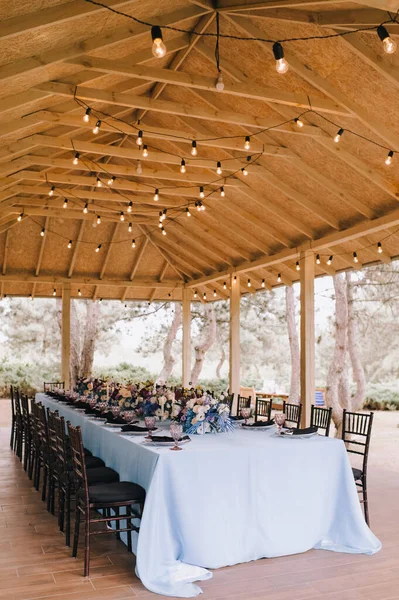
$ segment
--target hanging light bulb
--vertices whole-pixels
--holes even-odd
[[[145,145],[144,144],[142,154],[144,158],[148,157],[148,147],[149,146]]]
[[[20,222],[21,222],[24,215],[23,213],[20,213],[18,217],[17,216],[17,221]]]
[[[206,209],[205,205],[201,202],[201,211],[205,211]]]
[[[289,70],[289,66],[287,62],[284,57],[284,51],[282,45],[278,42],[277,42],[273,44],[273,51],[274,57],[276,61],[276,70],[279,74],[283,74],[287,72]]]
[[[133,203],[131,200],[128,205],[127,212],[130,213],[132,212]]]
[[[223,289],[226,290],[227,288],[227,284],[225,281],[223,284]]]
[[[44,237],[45,235],[45,229],[44,227],[41,231],[41,237]]]
[[[124,221],[125,219],[124,213],[122,210],[120,213],[120,221]]]
[[[142,168],[141,161],[139,160],[137,161],[136,172],[138,174],[142,174]]]
[[[320,256],[321,255],[317,254],[316,259],[316,264],[317,264],[319,265],[321,261],[320,260]]]
[[[344,129],[342,128],[340,128],[337,133],[335,137],[334,138],[334,142],[337,143],[339,142],[343,133],[344,133]]]
[[[97,177],[96,184],[98,188],[102,187],[102,183],[99,177]]]
[[[155,189],[155,192],[153,198],[154,201],[158,201],[159,199],[159,189],[157,189],[159,188]]]
[[[139,147],[140,146],[143,144],[143,132],[144,131],[140,130],[136,139],[136,143]]]
[[[83,213],[86,214],[88,213],[88,203],[86,202],[84,207],[83,209]]]
[[[166,218],[167,213],[167,209],[165,208],[162,212],[162,220],[165,220]]]
[[[358,263],[358,259],[357,254],[356,252],[353,252],[353,259],[355,263]]]
[[[237,276],[235,275],[233,279],[233,280],[234,285],[237,281]]]
[[[99,301],[99,303],[102,303],[103,299],[104,298],[100,298]]]
[[[225,193],[223,185],[220,189],[220,195],[221,197],[225,197]]]
[[[203,300],[206,300],[207,299],[207,295],[205,291],[203,294]]]
[[[91,108],[89,107],[88,107],[83,117],[83,121],[86,123],[88,123],[90,119]]]
[[[191,154],[192,156],[196,156],[197,154],[197,144],[195,140],[192,141]]]
[[[101,120],[97,120],[97,121],[93,129],[93,134],[97,135],[99,132],[101,125]]]
[[[262,279],[261,286],[263,288],[265,288],[265,279]]]
[[[248,174],[248,170],[244,167],[240,169],[242,170],[241,171],[244,176],[247,176]]]
[[[102,246],[102,244],[99,244],[95,250],[95,251],[97,254],[100,250]]]
[[[224,82],[223,77],[221,72],[220,71],[216,82],[216,89],[219,91],[223,91],[224,87]]]
[[[390,150],[386,159],[385,160],[385,164],[389,166],[392,162],[392,159],[394,155],[394,152],[391,150]]]
[[[244,147],[245,150],[250,150],[250,136],[246,136],[245,138]]]
[[[383,44],[383,48],[386,53],[391,54],[395,52],[397,48],[397,44],[395,40],[389,36],[389,34],[387,30],[383,25],[379,25],[377,29],[377,33],[379,37]]]
[[[221,175],[222,173],[222,169],[221,164],[218,160],[217,164],[217,168],[216,171],[218,175]]]
[[[55,188],[55,186],[52,186],[50,190],[48,195],[51,196],[55,195],[54,194]]]
[[[251,287],[251,281],[249,278],[247,282],[247,287]]]
[[[73,165],[78,165],[80,156],[79,152],[76,152],[72,162],[73,162]]]
[[[331,265],[333,260],[333,256],[331,255],[330,255],[327,261],[327,265]]]
[[[300,271],[300,266],[299,261],[296,261],[296,270],[299,271]]]
[[[67,243],[67,248],[70,249],[72,248],[72,240],[69,240],[68,245]]]
[[[186,164],[184,159],[181,160],[180,171],[181,173],[185,173],[186,171]]]
[[[281,278],[281,274],[279,273],[277,277],[277,282],[280,283],[281,283],[282,279]]]
[[[162,234],[162,235],[166,236],[166,231],[164,227],[162,226],[161,230]]]
[[[197,292],[195,289],[193,297],[196,299],[198,296]]]
[[[304,122],[299,118],[295,118],[294,121],[299,128],[302,128],[304,126]]]
[[[215,289],[214,289],[213,293],[213,297],[216,298],[217,297],[217,293]]]
[[[383,251],[381,242],[378,242],[377,247],[377,251],[378,253],[382,253]]]
[[[128,232],[132,232],[132,224],[130,221],[128,227]]]
[[[82,293],[80,289],[78,289],[78,296],[82,296]]]
[[[53,292],[53,294],[51,295],[56,296],[56,290],[54,287]]]
[[[101,217],[102,216],[98,215],[96,221],[97,225],[100,225],[101,223]]]
[[[132,242],[132,246],[131,246],[133,250],[136,246],[135,239],[133,239]]]
[[[117,177],[113,176],[109,178],[107,184],[109,185],[107,186],[112,186],[114,182],[117,179],[115,178]]]
[[[155,58],[161,58],[165,56],[167,51],[166,47],[163,41],[162,32],[160,26],[152,26],[151,31],[151,35],[153,43],[152,48],[152,53]]]
[[[33,296],[31,293],[29,296],[29,299],[33,301]]]
[[[186,213],[187,217],[191,217],[191,213],[188,207],[186,209]]]
[[[66,209],[68,205],[68,200],[66,199],[64,199],[63,208]]]
[[[205,194],[204,195],[204,190],[203,186],[200,186],[199,196],[201,199],[204,198]]]

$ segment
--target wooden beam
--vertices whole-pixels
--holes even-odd
[[[113,279],[105,278],[101,280],[97,278],[76,276],[69,278],[64,276],[54,275],[40,275],[36,277],[34,273],[30,274],[25,271],[21,272],[7,275],[0,275],[0,281],[18,283],[42,283],[49,284],[54,286],[69,283],[74,286],[88,286],[109,287],[152,288],[167,289],[173,287],[182,288],[183,284],[181,280],[165,280],[160,282],[155,278],[135,278],[133,282],[129,279]]]
[[[141,245],[137,253],[133,267],[129,277],[131,281],[133,280],[135,276],[140,262],[145,252],[149,241],[147,237],[146,236],[143,240]]]
[[[44,252],[47,235],[50,222],[50,217],[46,217],[44,227],[44,235],[43,235],[40,247],[39,255],[36,267],[35,275],[38,276],[40,273],[41,266]]]
[[[4,252],[3,256],[2,271],[2,275],[6,275],[7,269],[7,263],[9,244],[9,231],[8,229],[5,233]]]
[[[62,325],[61,329],[62,345],[62,355],[61,376],[61,380],[65,382],[65,389],[68,390],[70,386],[70,376],[71,334],[71,284],[68,282],[62,284]]]
[[[61,208],[57,209],[49,208],[45,206],[41,207],[32,207],[29,203],[29,199],[26,199],[26,204],[19,199],[16,206],[7,207],[4,211],[0,213],[0,218],[9,215],[15,215],[23,212],[25,216],[51,216],[57,218],[89,221],[93,222],[93,214],[82,214],[82,210],[77,210],[71,209],[65,210]],[[135,224],[145,225],[146,224],[154,224],[154,215],[150,216],[137,216],[134,220]],[[118,215],[112,216],[102,213],[101,220],[109,222],[120,222]]]
[[[240,393],[240,302],[241,298],[240,289],[240,274],[231,273],[230,278],[230,317],[229,354],[229,392],[234,394],[234,398],[232,410],[232,414],[236,414],[238,403],[238,396]]]
[[[337,0],[257,0],[218,0],[218,11],[223,12],[233,12],[245,10],[248,11],[280,8],[287,7],[297,7],[328,4],[335,4]]]
[[[116,239],[120,223],[115,223],[111,238],[108,244],[107,250],[104,259],[101,271],[99,277],[101,279],[103,279],[105,274],[106,269],[109,261],[110,255],[112,251],[113,246],[112,245],[115,240]]]
[[[155,248],[160,255],[167,261],[169,266],[176,272],[180,279],[185,280],[184,276],[182,275],[183,271],[176,266],[174,259],[173,259],[163,252],[163,251],[154,241],[149,233],[145,227],[139,226],[140,231],[145,235],[148,240]]]
[[[85,224],[85,220],[81,220],[79,228],[78,236],[75,244],[74,245],[73,251],[70,264],[68,271],[68,278],[72,277],[77,258],[78,252],[80,248],[81,243],[83,236]]]
[[[160,283],[164,278],[167,270],[169,266],[169,264],[166,260],[165,262],[161,272],[158,280],[159,280]],[[157,291],[156,288],[154,288],[151,293],[149,299],[150,304],[153,301]]]
[[[315,264],[313,250],[301,251],[300,258],[300,263],[301,267],[300,276],[300,347],[300,360],[301,372],[300,376],[302,413],[301,418],[301,426],[306,427],[310,425],[310,418],[311,406],[315,400],[315,332],[314,317],[315,313],[314,308],[314,268]]]
[[[191,305],[192,291],[187,288],[183,288],[182,293],[182,383],[183,387],[188,388],[189,386],[191,374]]]

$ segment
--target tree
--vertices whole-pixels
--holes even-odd
[[[291,368],[290,389],[288,402],[298,402],[300,395],[300,354],[298,333],[295,312],[295,296],[293,286],[288,286],[285,288],[286,310],[286,316],[291,359]]]
[[[172,352],[173,344],[176,338],[178,330],[181,326],[182,320],[182,308],[180,302],[174,302],[174,317],[165,339],[163,347],[163,367],[156,381],[162,381],[164,382],[168,380],[172,372],[175,362],[175,358]]]
[[[195,354],[195,360],[191,375],[191,379],[192,385],[196,386],[203,366],[205,356],[215,341],[216,337],[216,323],[215,308],[213,303],[205,304],[204,311],[204,315],[207,322],[207,327],[205,332],[201,341],[194,346]]]
[[[364,369],[361,361],[358,337],[358,320],[354,305],[354,296],[353,291],[352,276],[350,272],[346,272],[347,297],[348,309],[348,346],[354,380],[356,384],[356,390],[351,400],[353,410],[359,410],[362,406],[365,399],[365,393],[366,383]]]

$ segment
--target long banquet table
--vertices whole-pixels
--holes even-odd
[[[137,482],[147,490],[147,496],[135,552],[137,557],[136,572],[147,589],[160,594],[178,597],[194,597],[202,591],[194,582],[213,577],[209,570],[258,559],[301,553],[313,548],[341,552],[373,554],[380,550],[381,544],[365,523],[344,444],[341,440],[318,436],[306,439],[279,438],[271,431],[246,431],[237,429],[234,433],[194,436],[181,452],[170,452],[169,448],[144,445],[142,437],[122,435],[113,429],[89,419],[83,414],[42,394],[37,394],[36,399],[62,415],[73,424],[81,425],[85,446],[119,472],[121,480]]]

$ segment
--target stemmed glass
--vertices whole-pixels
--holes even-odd
[[[127,423],[129,423],[131,422],[135,415],[134,411],[132,410],[125,410],[123,413],[123,417]]]
[[[251,414],[251,409],[248,407],[243,407],[245,408],[241,408],[240,413],[241,411],[241,415],[244,419],[244,425],[247,425],[247,421]]]
[[[144,418],[145,425],[149,432],[148,437],[147,435],[145,439],[152,441],[152,432],[156,427],[156,417],[154,416],[148,416]]]
[[[111,410],[113,417],[115,417],[119,416],[121,410],[119,406],[112,406]]]
[[[286,414],[282,412],[277,412],[275,415],[275,422],[277,426],[277,432],[280,436],[282,429],[283,425],[284,426],[286,419]]]
[[[170,432],[174,440],[175,444],[174,446],[170,448],[170,450],[177,451],[182,449],[183,448],[179,447],[178,442],[180,439],[182,435],[183,429],[182,424],[177,422],[172,422],[170,425]]]

